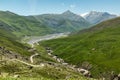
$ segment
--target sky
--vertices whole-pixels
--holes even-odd
[[[35,15],[44,14],[53,13],[53,14],[57,13],[59,14],[64,12],[68,10],[69,10],[77,14],[82,14],[88,12],[93,11],[108,12],[114,14],[120,14],[120,0],[0,0],[0,10],[3,11],[10,11],[16,13],[20,15]]]

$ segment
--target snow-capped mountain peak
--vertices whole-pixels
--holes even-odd
[[[89,22],[93,24],[97,24],[103,21],[117,17],[117,15],[111,14],[107,12],[102,12],[92,11],[88,13],[81,14],[82,18],[83,16],[84,18],[85,19]]]

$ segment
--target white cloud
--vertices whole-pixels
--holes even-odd
[[[76,7],[77,6],[73,4],[69,6],[71,7],[70,8],[72,9]]]

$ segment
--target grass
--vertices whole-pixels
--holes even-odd
[[[47,78],[41,77],[41,78],[25,78],[23,77],[23,78],[18,78],[16,79],[16,78],[7,77],[7,78],[0,78],[0,80],[56,80],[56,79],[47,79]],[[78,78],[77,80],[95,80],[95,79]],[[71,79],[59,79],[59,80],[76,80],[75,78],[71,78]],[[57,80],[58,80],[58,79]]]
[[[45,47],[51,47],[54,52],[52,53],[55,55],[57,55],[62,58],[66,61],[72,64],[77,64],[75,65],[81,66],[84,62],[88,62],[93,65],[91,71],[94,77],[99,77],[101,75],[106,74],[105,77],[107,74],[110,75],[111,71],[115,71],[115,72],[117,75],[120,71],[120,64],[119,66],[120,60],[120,43],[120,26],[119,21],[120,23],[120,18],[116,18],[102,23],[95,26],[89,29],[87,29],[66,38],[55,39],[46,41],[44,42],[40,42],[40,45],[43,45]]]
[[[52,80],[61,79],[59,80],[65,79],[68,74],[69,74],[73,77],[70,77],[74,79],[83,78],[84,80],[84,77],[80,74],[68,68],[60,66],[56,67],[57,66],[48,65],[42,68],[41,67],[37,68],[35,67],[31,69],[28,68],[31,66],[26,65],[23,63],[14,60],[14,61],[9,60],[9,57],[10,56],[6,56],[6,57],[4,56],[8,54],[7,53],[4,53],[3,55],[3,51],[0,51],[0,57],[2,56],[1,60],[2,59],[3,60],[7,58],[8,58],[8,60],[4,63],[0,62],[0,74],[1,72],[0,77],[1,75],[0,80]],[[36,46],[37,51],[30,53],[32,52],[28,52],[27,48],[30,47],[25,44],[20,43],[18,42],[19,38],[18,38],[13,34],[10,32],[3,29],[0,29],[0,45],[1,47],[5,47],[6,50],[12,51],[17,54],[19,54],[24,58],[29,58],[30,56],[31,55],[37,52],[38,54],[39,52],[40,56],[35,58],[34,59],[36,63],[33,64],[38,64],[46,62],[57,62],[49,56],[48,57],[47,53],[43,47],[40,47]],[[15,75],[21,75],[19,76],[21,77],[16,79],[12,77]],[[30,62],[29,60],[25,62]],[[9,54],[11,57],[12,55]],[[24,61],[24,60],[25,59],[21,60]],[[1,76],[2,75],[4,76]]]
[[[23,65],[25,64],[19,62],[19,65],[18,62],[14,61],[12,61],[8,60],[5,65],[1,65],[0,63],[0,72],[1,70],[0,80],[66,80],[66,76],[67,76],[71,77],[67,80],[77,80],[75,79],[80,80],[78,79],[83,80],[87,80],[87,78],[85,78],[80,74],[68,68],[61,66],[57,66],[57,67],[50,65],[48,65],[44,67],[35,67],[31,69],[29,69],[29,66]],[[19,75],[20,77],[18,78],[14,78],[14,75]]]
[[[29,55],[29,53],[26,48],[29,46],[26,44],[22,44],[18,42],[19,40],[19,38],[18,38],[8,30],[2,29],[0,27],[0,46],[3,47],[4,47],[8,50],[10,50],[17,53],[24,55]]]
[[[12,77],[9,77],[5,78],[0,78],[0,80],[51,80],[53,79],[48,79],[43,77],[39,78],[30,78],[26,77],[25,79],[25,77],[21,78],[17,78],[17,79]]]
[[[20,16],[11,12],[7,11],[6,12],[4,11],[0,11],[0,22],[3,22],[7,24],[8,25],[10,26],[7,26],[1,28],[12,30],[10,31],[18,37],[32,36],[32,35],[36,36],[34,35],[38,36],[52,33],[52,29],[51,29],[48,27],[40,23],[39,21],[35,20],[30,20],[23,16]]]
[[[66,63],[67,62],[71,64],[76,64],[79,68],[85,62],[91,63],[92,67],[90,70],[93,76],[96,78],[100,77],[102,74],[104,77],[108,77],[113,70],[117,75],[120,71],[120,64],[119,66],[120,60],[120,35],[120,23],[119,25],[120,20],[119,18],[101,23],[96,26],[89,29],[84,30],[78,33],[73,35],[66,38],[62,38],[58,39],[50,40],[40,43],[40,46],[35,46],[40,55],[40,57],[35,58],[36,61],[40,61],[45,62],[49,61],[50,62],[57,62],[47,55],[47,53],[43,47],[51,47],[54,52],[53,53],[54,55],[58,55],[59,57],[64,59]],[[47,80],[59,80],[57,79],[64,80],[69,73],[72,77],[67,80],[88,80],[81,75],[82,74],[77,73],[72,70],[65,67],[59,66],[60,67],[50,66],[50,65],[43,68],[34,68],[30,70],[29,70],[28,66],[25,65],[21,63],[8,61],[6,65],[0,65],[0,72],[7,73],[11,74],[5,77],[6,78],[0,77],[0,80]],[[35,23],[31,23],[31,21],[25,21],[23,17],[18,16],[18,14],[16,18],[16,14],[12,14],[12,18],[16,19],[17,17],[18,21],[16,21],[10,20],[11,16],[10,15],[8,20],[8,18],[4,18],[0,24],[0,46],[4,46],[6,49],[22,55],[23,56],[28,57],[35,52],[31,53],[27,51],[28,46],[27,44],[23,44],[18,42],[20,38],[18,38],[19,36],[28,35],[37,35],[39,32],[33,33],[37,28],[31,28],[32,26],[36,26],[36,21]],[[43,31],[45,29],[49,31],[50,30],[43,26],[40,28],[40,34],[42,31],[44,35],[45,34],[47,33]],[[21,76],[20,78],[16,79],[12,77],[15,73]],[[31,30],[27,31],[26,32],[27,29],[24,30],[24,28],[20,26],[25,26],[27,25],[26,29],[27,28]],[[17,31],[20,31],[23,30],[23,33],[18,33]],[[12,27],[18,28],[16,30]],[[16,24],[12,25],[15,21]],[[8,13],[6,14],[10,14],[12,13]],[[31,33],[28,32],[31,31]]]

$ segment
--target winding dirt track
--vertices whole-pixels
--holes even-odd
[[[26,65],[28,66],[37,67],[43,67],[40,65],[34,65],[30,63],[27,63],[27,62],[16,59],[9,59],[7,60],[0,60],[0,62],[12,61],[16,61]]]

